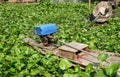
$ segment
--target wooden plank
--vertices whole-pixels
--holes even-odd
[[[74,42],[70,42],[72,43],[67,44],[74,47],[78,49],[79,50],[81,50],[88,47],[88,45],[86,44]]]
[[[88,47],[88,46],[87,44],[77,43],[77,42],[72,42],[68,44],[68,46],[66,45],[59,47],[60,50],[69,51],[69,52],[72,52],[75,53],[75,52],[78,52],[78,50],[82,50]],[[71,47],[69,47],[70,45]],[[72,47],[74,47],[73,49]],[[75,50],[74,48],[76,48]],[[77,49],[77,50],[76,50]]]
[[[36,2],[36,0],[8,0],[8,2]]]
[[[4,0],[0,0],[0,2],[4,2]]]
[[[79,51],[77,50],[76,50],[67,46],[62,46],[58,48],[61,50],[67,51],[72,52],[74,53]]]
[[[75,54],[71,52],[68,52],[63,50],[59,50],[59,55],[68,59],[74,60],[75,56]]]

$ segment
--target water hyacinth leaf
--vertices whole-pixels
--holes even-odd
[[[9,69],[9,72],[13,73],[14,72],[15,74],[16,70],[16,69],[12,67]]]
[[[77,74],[64,74],[63,77],[79,77],[79,75]]]
[[[63,70],[67,69],[72,66],[72,63],[66,59],[61,59],[59,65],[59,67]]]
[[[52,53],[49,51],[48,50],[45,56],[45,58],[48,58],[52,56]]]
[[[47,72],[45,72],[44,75],[44,77],[55,77],[55,76]]]
[[[4,48],[3,47],[3,44],[0,43],[0,49]]]
[[[20,72],[18,72],[20,73],[16,75],[19,77],[25,77],[23,76],[29,74],[29,70],[27,69],[25,69]],[[15,75],[15,77],[16,77],[16,76]]]
[[[57,24],[58,28],[58,33],[54,35],[60,39],[58,40],[63,40],[64,42],[68,42],[75,41],[84,43],[89,45],[91,49],[96,49],[108,51],[112,52],[116,52],[120,53],[120,45],[119,41],[120,37],[120,19],[119,17],[110,19],[107,24],[103,24],[96,27],[93,23],[86,22],[83,20],[85,16],[89,17],[88,14],[89,13],[87,9],[88,3],[76,3],[78,4],[70,3],[48,3],[49,0],[42,0],[42,2],[32,3],[19,4],[13,3],[14,4],[8,3],[0,3],[0,32],[0,42],[1,40],[0,49],[0,77],[10,77],[14,74],[17,75],[13,77],[34,77],[39,75],[39,77],[40,77],[44,76],[45,72],[49,73],[45,76],[47,77],[55,75],[55,77],[66,77],[73,77],[77,75],[78,74],[83,75],[78,77],[88,77],[90,73],[80,70],[79,67],[74,68],[69,68],[65,70],[60,69],[59,65],[60,59],[58,59],[52,55],[43,55],[30,47],[25,42],[24,44],[22,39],[25,37],[29,37],[36,40],[37,41],[39,40],[38,36],[34,35],[33,29],[36,25],[49,23],[53,23]],[[98,72],[96,76],[96,77],[99,76],[104,77],[104,75],[99,75],[104,73],[102,71],[102,73],[97,70],[93,71]],[[31,69],[35,69],[39,70],[37,74],[36,70],[31,71]],[[91,6],[92,9],[95,5],[93,2]],[[120,9],[118,6],[118,11],[119,13]],[[63,0],[66,1],[73,1],[71,0]],[[59,46],[62,43],[58,43]],[[67,74],[68,70],[70,70],[69,73],[68,72]],[[81,72],[85,72],[86,73],[81,73]],[[35,49],[37,48],[39,47],[35,47]],[[112,77],[116,77],[116,74],[115,76]],[[54,42],[57,43],[57,41]],[[55,0],[58,1],[60,0]],[[32,71],[32,76],[31,74]],[[106,74],[105,75],[108,77]],[[95,76],[90,76],[93,77]]]
[[[81,70],[80,71],[80,66],[78,65],[76,66],[75,67],[75,72],[80,72]]]
[[[105,72],[108,76],[112,76],[116,74],[118,69],[120,68],[120,63],[111,63],[105,68]]]
[[[37,69],[31,69],[31,75],[35,75],[39,73],[40,71],[40,70],[36,68]]]
[[[25,38],[25,35],[24,34],[20,34],[19,37],[19,39],[21,39]]]
[[[98,60],[101,61],[107,61],[105,60],[109,57],[108,54],[104,54],[102,53],[98,55]]]
[[[85,72],[81,72],[81,77],[90,77],[90,74]]]
[[[24,68],[25,64],[18,62],[15,64],[16,69],[21,70],[22,68],[23,66]]]
[[[1,55],[0,60],[3,60],[5,56],[4,53],[0,53],[0,57]]]
[[[91,73],[93,70],[93,66],[90,62],[90,64],[88,64],[86,68],[85,67],[85,71],[88,73]]]
[[[109,77],[107,76],[106,76],[104,72],[101,70],[102,71],[97,71],[95,75],[93,76],[96,77]]]

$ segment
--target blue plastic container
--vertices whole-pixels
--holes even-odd
[[[55,33],[57,31],[57,27],[56,24],[44,24],[42,25],[36,26],[34,29],[36,35],[43,36]]]

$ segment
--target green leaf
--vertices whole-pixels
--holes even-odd
[[[24,34],[20,34],[19,37],[21,39],[25,38],[25,35]]]
[[[4,60],[5,54],[4,53],[0,53],[0,61],[3,60]]]
[[[47,72],[45,72],[44,75],[46,77],[55,77],[55,76]]]
[[[45,53],[45,58],[48,58],[52,56],[52,53],[49,51],[47,51],[46,55]]]
[[[3,48],[3,44],[1,42],[0,45],[0,49]]]
[[[31,69],[31,75],[37,75],[40,71],[40,70],[36,68],[37,69]]]
[[[20,62],[19,59],[17,63],[15,63],[16,70],[17,69],[20,71],[22,68],[23,66],[24,68],[25,64]]]
[[[66,73],[62,76],[65,77],[79,77],[79,75],[77,74],[66,74]]]
[[[96,41],[97,40],[94,39],[90,40],[90,41],[89,45],[90,43],[90,48],[95,49],[96,49],[95,43]]]
[[[59,65],[59,67],[63,70],[67,69],[72,66],[72,63],[66,59],[61,59]]]
[[[9,70],[9,72],[14,72],[15,73],[16,72],[15,68],[11,67]]]
[[[98,55],[98,60],[101,61],[107,61],[105,60],[109,57],[108,54],[104,54],[102,53]]]
[[[116,74],[118,69],[119,69],[120,64],[118,63],[111,63],[105,68],[105,72],[108,76],[112,76]]]
[[[29,63],[27,64],[28,68],[30,68],[35,64],[33,63]]]
[[[21,71],[18,75],[18,77],[23,77],[28,74],[29,74],[29,70],[27,69],[25,69]]]
[[[80,65],[76,65],[78,66],[75,66],[75,72],[80,72],[81,70]]]
[[[93,65],[91,63],[87,65],[85,69],[85,72],[90,73],[93,71]]]
[[[0,55],[0,77],[5,77],[3,76],[11,77],[13,73],[14,74],[18,74],[18,77],[26,77],[29,75],[31,76],[29,72],[31,72],[31,69],[35,69],[36,68],[40,70],[39,76],[43,76],[44,72],[45,71],[46,71],[51,74],[54,74],[58,76],[60,75],[63,76],[69,70],[69,73],[81,73],[82,71],[79,72],[79,67],[71,68],[67,67],[67,64],[65,63],[64,69],[69,68],[66,70],[64,70],[60,69],[59,67],[59,62],[60,60],[54,57],[51,56],[54,56],[49,54],[47,55],[43,55],[30,47],[25,43],[21,40],[25,37],[29,37],[36,40],[37,41],[39,40],[38,36],[34,35],[33,29],[35,25],[39,25],[45,23],[56,23],[58,28],[58,34],[54,34],[60,39],[66,42],[75,41],[86,43],[90,45],[90,48],[98,49],[103,50],[103,49],[112,52],[116,52],[120,53],[120,45],[119,41],[120,37],[120,17],[110,19],[107,24],[103,24],[97,27],[93,24],[87,23],[83,20],[84,16],[88,16],[87,5],[87,3],[77,3],[79,4],[70,3],[64,2],[66,3],[49,3],[47,2],[51,0],[38,0],[43,2],[33,3],[18,4],[14,3],[13,4],[9,3],[0,3],[0,31],[0,43],[1,41],[0,48],[0,53],[4,53]],[[51,43],[58,43],[58,45],[62,45],[56,41],[52,40]],[[85,76],[89,75],[89,69],[87,73],[83,74]],[[59,1],[74,1],[72,0],[56,0]],[[91,7],[94,7],[95,4],[91,4]],[[120,11],[120,7],[116,10]],[[11,75],[10,71],[13,71]],[[14,68],[13,70],[9,68]],[[28,74],[25,74],[25,70],[26,72]],[[60,70],[60,72],[59,73],[59,68]],[[14,70],[15,69],[15,73],[14,72]]]
[[[107,76],[106,76],[104,72],[102,70],[100,71],[96,71],[96,73],[94,77],[109,77]]]
[[[90,77],[90,74],[85,72],[81,72],[81,77]]]
[[[11,61],[13,57],[8,55],[4,58],[8,61]]]

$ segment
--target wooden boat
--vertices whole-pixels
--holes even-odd
[[[88,46],[88,45],[76,42],[72,42],[67,44],[65,42],[63,46],[59,46],[54,44],[43,45],[43,43],[39,43],[34,40],[30,38],[24,38],[23,41],[35,49],[39,51],[43,54],[46,54],[47,51],[49,51],[53,54],[67,59],[73,62],[74,63],[82,65],[80,66],[84,68],[86,66],[88,65],[86,64],[92,63],[95,68],[96,68],[99,63],[100,63],[97,58],[97,56],[102,52],[100,51],[90,50]],[[102,62],[103,67],[104,66],[107,66],[109,63],[116,62],[120,63],[120,54],[110,53],[112,52],[104,52],[109,55],[109,58],[104,62]],[[118,69],[118,73],[120,76],[120,69]]]
[[[106,61],[101,63],[101,62],[98,61],[97,56],[102,52],[100,51],[90,50],[87,44],[78,43],[78,42],[65,43],[57,39],[56,41],[57,41],[63,44],[64,45],[60,46],[53,44],[50,42],[52,38],[53,39],[55,40],[56,38],[53,37],[53,32],[54,34],[57,30],[57,28],[56,24],[45,24],[43,25],[37,26],[34,28],[35,34],[39,36],[41,41],[41,43],[39,43],[34,40],[30,38],[24,38],[23,41],[27,43],[29,45],[35,49],[39,51],[43,54],[46,54],[47,51],[49,51],[53,54],[67,59],[71,61],[76,64],[80,64],[83,69],[90,63],[93,64],[94,68],[96,68],[100,62],[103,66],[107,66],[109,63],[114,62],[119,62],[120,64],[120,54],[118,54],[107,52],[105,53],[109,55],[109,57]],[[120,70],[119,68],[118,73],[120,76]]]

